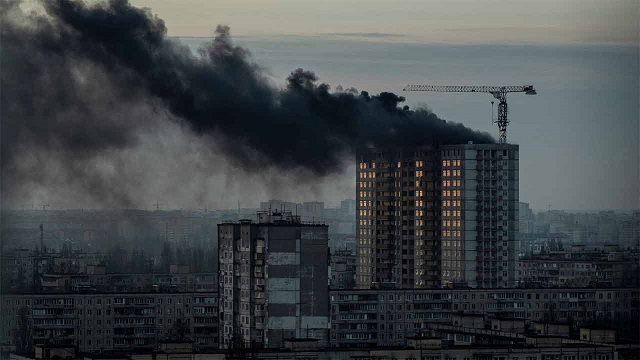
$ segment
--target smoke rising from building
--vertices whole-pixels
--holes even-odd
[[[457,124],[445,122],[429,111],[399,107],[405,98],[386,92],[373,96],[365,92],[331,92],[329,86],[320,82],[313,72],[301,69],[292,71],[283,90],[274,86],[246,49],[232,43],[228,27],[218,26],[215,37],[195,54],[186,46],[168,37],[164,22],[146,9],[135,8],[125,0],[115,0],[88,5],[80,1],[54,0],[40,2],[46,14],[24,13],[16,0],[0,4],[2,23],[2,166],[3,174],[2,193],[6,200],[14,201],[32,192],[33,187],[66,187],[70,196],[86,193],[89,201],[110,206],[134,206],[138,188],[151,186],[143,174],[150,155],[135,151],[145,144],[154,144],[153,136],[161,137],[164,150],[171,148],[173,134],[182,139],[179,147],[200,155],[175,154],[177,160],[197,156],[199,173],[156,176],[157,181],[180,183],[184,177],[210,176],[225,169],[214,165],[221,159],[229,166],[251,173],[272,169],[285,170],[301,180],[337,173],[344,169],[344,158],[363,146],[411,145],[435,141],[444,144],[473,142],[480,143],[494,142],[492,137]],[[157,161],[167,161],[166,156],[159,156]]]

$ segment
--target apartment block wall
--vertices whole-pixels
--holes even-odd
[[[519,260],[520,272],[520,279],[524,285],[540,287],[640,287],[639,271],[640,265],[638,259],[627,259],[620,261],[610,261],[598,259],[588,260],[529,258],[524,258]]]
[[[439,152],[433,147],[421,147],[412,149],[379,149],[357,153],[358,163],[356,184],[357,194],[356,200],[357,222],[356,227],[358,259],[356,281],[358,288],[369,288],[378,284],[391,284],[398,288],[427,288],[440,285],[440,169]]]
[[[337,346],[379,346],[404,345],[408,337],[429,333],[429,324],[450,324],[452,315],[462,312],[469,314],[486,314],[498,317],[523,319],[529,322],[538,320],[583,322],[595,319],[604,319],[618,325],[633,326],[630,322],[638,319],[640,304],[640,290],[631,288],[587,289],[560,288],[556,289],[408,289],[382,290],[334,290],[330,291],[331,301],[331,344]]]
[[[187,337],[193,341],[196,349],[214,349],[218,347],[217,293],[142,293],[42,294],[4,295],[2,306],[2,332],[0,336],[0,343],[13,343],[17,319],[21,311],[25,311],[30,326],[34,344],[68,344],[77,346],[80,351],[90,351],[109,350],[126,351],[134,349],[153,349],[158,341],[170,338],[177,328],[180,321]]]
[[[465,286],[474,288],[511,287],[517,285],[518,223],[519,190],[518,146],[506,144],[466,144],[406,149],[377,149],[358,152],[357,185],[357,287],[363,289],[384,285],[399,288],[428,288]]]
[[[258,223],[247,221],[219,225],[220,287],[221,300],[220,313],[221,347],[226,348],[232,346],[239,340],[246,346],[265,347],[277,347],[283,344],[284,339],[298,337],[310,337],[318,339],[323,343],[328,342],[328,229],[326,225],[304,224],[290,214],[281,219],[278,215],[262,214]]]
[[[519,173],[518,146],[507,144],[466,144],[446,146],[441,149],[442,167],[442,261],[443,267],[442,286],[449,286],[459,284],[475,288],[516,287],[518,276],[519,184]]]

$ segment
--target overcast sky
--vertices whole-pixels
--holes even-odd
[[[459,52],[463,56],[472,56],[473,62],[456,61],[457,66],[438,68],[439,58],[423,60],[424,74],[417,67],[405,66],[404,75],[394,72],[395,63],[388,61],[386,75],[373,68],[368,76],[362,67],[338,69],[339,58],[357,61],[348,48],[333,61],[329,54],[319,55],[324,61],[315,61],[302,55],[304,47],[291,47],[290,59],[277,54],[270,64],[267,58],[276,45],[268,44],[263,50],[256,37],[287,35],[309,36],[330,35],[375,41],[455,44],[534,44],[538,45],[595,44],[639,46],[640,1],[636,0],[454,0],[450,1],[428,0],[323,0],[252,0],[221,1],[199,0],[132,0],[133,4],[149,7],[166,22],[170,36],[210,36],[216,24],[228,24],[239,43],[244,35],[251,51],[278,76],[283,76],[292,65],[318,70],[323,81],[350,83],[374,91],[398,91],[408,75],[445,83],[528,81],[540,86],[542,94],[537,101],[513,99],[520,123],[513,129],[512,138],[525,149],[521,166],[521,199],[538,208],[546,208],[547,203],[562,208],[621,208],[638,207],[638,134],[638,82],[628,78],[638,78],[638,52],[625,60],[617,55],[610,57],[600,50],[562,54],[549,50],[547,59],[534,48],[504,58],[484,56],[482,51]],[[484,130],[474,114],[482,108],[480,103],[463,103],[474,98],[414,94],[405,94],[409,102],[426,101],[438,114]],[[371,56],[384,49],[372,43]],[[605,134],[597,146],[593,139]],[[617,126],[611,127],[608,119],[615,119]],[[390,52],[389,56],[402,57],[406,55]],[[527,52],[536,56],[519,57]],[[324,70],[323,62],[332,64]],[[620,161],[608,161],[617,156]],[[504,64],[495,68],[492,63]]]
[[[615,43],[638,44],[639,0],[454,0],[450,1],[430,0],[322,0],[237,0],[231,1],[209,0],[130,0],[136,5],[149,7],[165,20],[171,36],[209,36],[219,23],[230,25],[235,35],[312,35],[332,33],[372,33],[406,35],[419,41],[450,42],[467,42],[602,43]]]
[[[490,123],[490,97],[473,94],[403,93],[401,88],[410,83],[486,85],[533,84],[539,90],[537,97],[511,95],[509,141],[520,145],[520,200],[528,202],[536,209],[546,209],[550,203],[557,209],[627,209],[640,207],[640,107],[639,0],[500,1],[496,0],[409,1],[301,0],[260,1],[174,0],[129,0],[135,6],[151,8],[152,12],[165,21],[169,36],[179,37],[194,50],[208,40],[218,23],[229,25],[235,42],[248,48],[274,84],[282,85],[291,71],[299,67],[313,70],[323,82],[375,92],[390,91],[406,96],[408,106],[426,105],[442,118],[495,134],[497,130]],[[235,207],[239,201],[249,207],[269,198],[300,201],[325,200],[331,207],[346,197],[355,197],[354,163],[341,174],[304,184],[276,171],[249,176],[227,162],[220,154],[207,154],[204,139],[194,140],[193,134],[171,123],[153,136],[142,136],[138,148],[122,154],[122,163],[136,169],[134,158],[144,159],[149,175],[128,183],[137,197],[138,207],[146,208],[159,198],[173,207]],[[78,191],[72,187],[55,188],[49,183],[42,189],[29,192],[36,203],[46,200],[60,205]],[[213,174],[202,172],[203,167],[215,169]],[[27,8],[38,0],[24,0]],[[98,206],[78,199],[85,207]],[[169,171],[166,177],[152,175]],[[162,162],[153,157],[161,153]]]

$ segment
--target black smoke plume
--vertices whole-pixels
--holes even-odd
[[[480,143],[494,142],[492,137],[457,124],[445,122],[429,111],[399,107],[405,98],[386,92],[371,96],[366,92],[333,92],[310,71],[296,68],[290,75],[283,90],[272,85],[246,49],[232,43],[228,27],[219,26],[213,39],[195,55],[185,45],[168,37],[164,22],[146,9],[135,8],[125,0],[113,0],[89,5],[76,0],[52,0],[40,2],[46,13],[24,13],[18,1],[5,1],[0,4],[2,26],[1,83],[3,196],[28,183],[48,184],[53,166],[58,180],[95,193],[97,199],[109,198],[112,205],[130,206],[129,192],[134,184],[125,188],[112,184],[127,158],[101,165],[101,160],[113,151],[135,148],[140,135],[162,125],[155,119],[168,117],[215,144],[215,149],[239,166],[250,171],[276,167],[283,170],[303,170],[320,176],[341,171],[345,156],[364,146],[410,145],[436,142],[444,144],[473,142]]]

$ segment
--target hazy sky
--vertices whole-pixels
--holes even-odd
[[[403,84],[414,80],[456,84],[475,83],[534,83],[540,88],[540,96],[534,100],[512,96],[512,118],[521,122],[512,126],[511,139],[522,145],[521,176],[521,201],[529,201],[538,209],[552,203],[556,208],[599,208],[638,207],[638,140],[640,128],[638,124],[638,78],[638,55],[640,8],[639,0],[481,0],[438,1],[434,0],[345,0],[213,1],[131,0],[134,4],[148,7],[165,20],[171,36],[209,36],[217,24],[228,24],[239,42],[245,44],[260,62],[268,67],[276,79],[285,77],[288,70],[298,66],[315,70],[323,80],[333,84],[353,85],[361,89],[399,92]],[[485,126],[485,113],[478,117],[488,99],[472,95],[404,94],[411,105],[426,103],[441,116],[484,130],[496,130]],[[618,53],[602,48],[584,51],[558,48],[498,49],[485,48],[454,50],[448,57],[439,53],[430,60],[428,49],[422,64],[411,53],[417,49],[385,48],[380,42],[394,43],[491,44],[527,44],[548,45],[581,44],[632,45],[637,49]],[[304,45],[304,37],[328,38],[320,35],[332,35],[339,39],[369,40],[378,44],[356,53],[344,44],[326,48],[323,43],[311,41]],[[267,41],[263,47],[259,37],[279,35],[304,36],[287,46]],[[314,60],[313,45],[327,50],[319,50]],[[461,55],[469,60],[454,59]],[[396,67],[404,63],[404,71]]]
[[[407,97],[408,106],[427,106],[444,119],[496,134],[496,128],[490,124],[491,110],[489,94],[402,93],[403,86],[412,83],[486,85],[535,85],[539,93],[535,98],[514,93],[509,98],[510,111],[509,142],[520,145],[520,200],[530,202],[535,209],[557,208],[574,209],[638,208],[640,199],[640,55],[638,46],[640,10],[639,0],[496,1],[355,1],[351,0],[293,1],[129,0],[136,6],[148,7],[165,22],[169,35],[196,49],[209,39],[218,24],[229,24],[234,42],[247,48],[275,85],[281,85],[294,68],[313,70],[322,82],[377,93],[387,90]],[[210,138],[198,138],[178,122],[164,119],[159,126],[139,135],[137,148],[114,154],[103,170],[116,177],[126,173],[128,193],[136,194],[135,205],[147,209],[158,199],[175,208],[235,207],[238,201],[248,207],[271,198],[298,201],[323,200],[332,207],[342,199],[355,197],[355,163],[350,160],[343,173],[300,184],[295,175],[277,170],[248,174],[209,147]],[[60,177],[32,187],[21,203],[49,202],[60,208],[72,206],[101,207]],[[112,171],[116,163],[124,171]],[[27,7],[35,1],[25,0]]]
[[[165,20],[171,36],[209,36],[218,23],[230,25],[235,35],[312,35],[332,33],[394,34],[407,36],[417,41],[447,42],[586,43],[615,43],[638,44],[639,0],[454,0],[450,1],[430,0],[322,0],[237,0],[231,1],[209,0],[131,0],[133,4],[152,8],[155,13]]]

